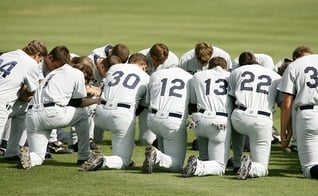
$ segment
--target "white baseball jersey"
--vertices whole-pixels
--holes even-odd
[[[147,94],[147,100],[149,103],[149,108],[155,109],[159,111],[166,112],[174,112],[178,113],[182,115],[187,114],[188,110],[188,104],[190,100],[190,94],[189,86],[192,75],[187,73],[182,69],[178,67],[174,67],[172,68],[159,70],[153,73],[150,78],[149,86],[149,90]]]
[[[25,81],[25,77],[29,69],[37,65],[36,61],[22,50],[19,49],[14,51],[5,53],[0,57],[0,90],[1,88],[0,95],[0,102],[7,104],[14,101],[18,99],[18,93]]]
[[[195,56],[195,49],[191,49],[191,50],[182,55],[179,60],[179,67],[180,67],[192,74],[193,74],[199,71],[207,69],[207,65],[202,66]],[[227,52],[222,49],[212,45],[213,51],[211,58],[216,57],[220,57],[224,58],[227,64],[227,68],[230,69],[232,68],[232,63],[231,58],[228,52]]]
[[[269,113],[273,112],[275,103],[278,102],[278,92],[276,89],[279,83],[281,76],[275,72],[260,65],[256,64],[246,65],[237,68],[232,71],[229,80],[229,95],[230,95],[236,98],[235,104],[239,106],[243,106],[248,109],[254,111],[264,111]]]
[[[39,105],[47,103],[54,103],[58,105],[64,106],[68,105],[70,99],[83,98],[87,96],[86,93],[84,76],[82,71],[78,70],[67,64],[66,64],[61,67],[50,72],[41,83],[40,87],[36,91],[30,103],[31,105],[35,105],[39,104]],[[68,78],[67,83],[65,78]]]
[[[116,64],[111,67],[107,73],[104,83],[105,87],[102,94],[101,98],[103,98],[106,102],[110,102],[123,103],[130,105],[132,107],[132,111],[134,111],[136,107],[141,102],[142,105],[145,105],[144,100],[142,100],[143,95],[146,93],[149,80],[149,76],[135,64]]]
[[[318,57],[318,55],[310,55],[303,57],[298,60],[298,59],[289,65],[286,69],[282,78],[282,81],[278,87],[278,90],[290,94],[295,95],[294,104],[296,108],[303,105],[318,105],[318,92],[317,88],[318,84],[317,76],[318,74],[317,69],[318,65],[316,64]]]
[[[226,108],[227,108],[225,104],[227,95],[228,81],[227,81],[230,74],[231,73],[227,71],[218,66],[215,68],[198,72],[193,76],[192,84],[191,99],[191,103],[196,104],[198,110],[202,109],[210,111],[215,111],[227,113]]]
[[[274,69],[274,63],[272,57],[270,55],[259,53],[254,53],[255,58],[256,56],[256,61],[261,65],[266,68],[268,68],[272,70]],[[239,67],[239,57],[236,57],[233,61],[233,65],[232,69],[234,69],[238,67]]]
[[[150,48],[146,48],[148,49],[145,49],[138,52],[143,54],[147,57],[148,61],[148,65],[146,71],[150,76],[154,71],[161,69],[164,69],[173,67],[177,67],[179,64],[179,60],[177,56],[171,51],[169,51],[168,57],[163,64],[160,65],[156,68],[153,63],[153,61],[150,55]]]

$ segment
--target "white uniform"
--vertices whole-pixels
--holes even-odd
[[[162,64],[157,67],[153,64],[153,61],[150,55],[150,48],[149,48],[142,50],[138,52],[143,54],[147,57],[148,61],[148,65],[146,69],[146,72],[150,75],[157,70],[165,69],[173,67],[177,67],[179,64],[179,60],[177,56],[171,51],[169,51],[168,57],[163,64]],[[150,131],[145,123],[147,118],[148,113],[148,109],[144,109],[144,110],[139,116],[139,140],[141,144],[152,144],[153,142],[156,138],[155,134]]]
[[[317,109],[318,101],[318,89],[317,91],[318,82],[317,78],[318,74],[318,55],[307,55],[296,60],[287,67],[282,78],[282,81],[278,87],[278,90],[294,96],[293,106],[295,107],[296,113],[296,120],[295,125],[297,137],[297,141],[298,153],[303,173],[306,178],[311,178],[310,169],[314,166],[318,165],[318,121],[317,123],[318,115]]]
[[[74,126],[77,132],[79,148],[78,151],[78,160],[88,160],[90,153],[88,131],[87,109],[80,107],[76,108],[72,106],[67,106],[71,98],[72,99],[77,99],[86,97],[85,82],[83,73],[79,70],[74,68],[66,64],[54,70],[49,73],[42,82],[36,91],[30,103],[26,116],[27,139],[30,151],[31,166],[41,165],[45,159],[45,154],[50,134],[52,129],[61,128],[69,126]]]
[[[112,156],[104,156],[104,163],[102,167],[118,169],[124,168],[128,166],[133,152],[135,135],[135,123],[136,119],[135,112],[139,104],[146,106],[144,100],[149,80],[148,74],[135,64],[116,64],[111,67],[108,72],[104,82],[105,86],[101,98],[105,99],[105,103],[96,106],[95,125],[104,130],[109,130],[112,134],[111,138],[112,142]]]
[[[195,56],[195,49],[191,49],[191,50],[182,55],[179,60],[179,67],[183,68],[183,69],[192,74],[193,74],[199,71],[207,69],[207,65],[206,65],[202,67],[201,63],[199,62]],[[232,62],[229,53],[215,46],[212,46],[213,50],[213,52],[211,58],[216,57],[220,57],[224,58],[227,64],[227,68],[230,70],[232,67]]]
[[[5,157],[9,157],[18,156],[20,153],[20,146],[24,145],[26,141],[25,120],[25,111],[27,107],[28,103],[21,100],[17,100],[13,106],[12,109],[13,111],[11,115],[10,113],[11,121],[11,129],[8,143],[5,155]],[[26,73],[24,82],[27,86],[29,92],[34,92],[39,85],[39,81],[43,79],[42,67],[41,63],[34,66]]]
[[[187,135],[186,122],[188,115],[188,106],[190,99],[190,88],[192,75],[177,66],[173,68],[158,70],[151,75],[149,85],[149,90],[147,94],[147,100],[149,103],[149,111],[147,123],[149,128],[157,135],[158,141],[158,149],[155,149],[157,154],[155,163],[162,167],[167,168],[172,171],[181,171],[186,153],[187,141]]]
[[[261,65],[264,67],[269,69],[274,70],[274,63],[272,57],[266,54],[258,53],[254,53],[255,58],[256,56],[256,61]],[[233,60],[233,65],[232,69],[234,69],[238,67],[239,67],[239,57],[238,57]]]
[[[233,110],[231,117],[231,122],[234,129],[239,133],[249,137],[252,162],[252,166],[250,171],[248,174],[252,177],[259,177],[268,175],[268,165],[269,161],[272,135],[272,124],[273,126],[272,113],[276,102],[278,102],[278,92],[276,89],[280,81],[280,77],[276,72],[257,64],[251,65],[244,65],[233,70],[230,75],[229,82],[229,94],[236,99],[235,101],[236,109]],[[231,140],[235,140],[234,136]]]
[[[19,49],[14,51],[8,52],[0,56],[0,104],[0,135],[1,137],[9,115],[13,112],[12,107],[14,103],[18,98],[19,92],[22,86],[24,85],[26,76],[29,70],[33,67],[37,65],[36,61],[22,50]],[[19,124],[22,126],[24,124]]]
[[[230,146],[230,133],[228,128],[227,130],[228,110],[227,104],[228,78],[230,73],[218,66],[215,68],[198,72],[193,76],[191,94],[191,103],[196,104],[198,112],[192,114],[192,119],[197,125],[192,129],[196,136],[201,139],[199,141],[200,147],[200,155],[194,175],[202,176],[209,175],[220,175],[224,174],[228,158],[228,154]],[[208,157],[203,157],[201,154],[201,150],[204,152],[208,152]]]

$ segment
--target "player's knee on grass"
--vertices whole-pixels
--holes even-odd
[[[314,179],[318,179],[318,165],[314,165],[316,166],[311,167],[310,172],[311,177]]]

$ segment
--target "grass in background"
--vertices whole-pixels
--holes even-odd
[[[275,62],[285,56],[290,57],[294,48],[300,45],[307,45],[316,51],[318,41],[317,37],[318,33],[317,23],[318,15],[317,8],[318,2],[311,0],[298,1],[294,0],[239,0],[203,0],[199,1],[185,0],[165,0],[157,1],[137,0],[133,1],[65,0],[46,1],[34,0],[2,0],[0,4],[0,51],[6,51],[24,47],[28,41],[35,39],[45,42],[50,49],[57,45],[66,45],[73,53],[86,55],[94,48],[102,46],[108,43],[123,43],[130,47],[132,53],[148,47],[157,42],[163,42],[179,56],[193,47],[197,41],[207,41],[228,51],[234,59],[244,50],[250,50],[260,53],[266,53],[272,56]],[[273,145],[269,169],[270,175],[264,178],[249,179],[245,181],[237,181],[229,170],[223,177],[213,176],[182,179],[179,174],[165,172],[161,170],[150,175],[140,174],[140,167],[144,158],[144,146],[136,145],[133,157],[137,164],[135,168],[124,170],[107,170],[85,173],[77,171],[76,154],[66,155],[54,155],[54,159],[46,161],[44,165],[27,171],[19,170],[16,162],[6,162],[0,157],[0,185],[1,195],[155,195],[288,195],[317,195],[317,181],[304,179],[300,173],[297,154],[286,154],[281,151],[279,145]],[[105,140],[101,147],[106,154],[111,153],[109,132],[106,132]],[[189,130],[187,157],[198,152],[190,150],[191,143],[194,138],[193,133]],[[279,128],[279,109],[275,115],[275,125]]]

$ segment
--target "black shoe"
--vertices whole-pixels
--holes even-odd
[[[6,157],[4,157],[4,160],[9,161],[15,161],[20,160],[20,158],[17,154],[16,156]]]
[[[298,149],[296,145],[292,145],[289,147],[292,152],[298,152]]]
[[[78,143],[74,143],[76,144],[70,145],[69,144],[68,148],[73,150],[74,152],[78,152]]]
[[[81,165],[86,161],[89,159],[85,159],[87,160],[77,160],[77,165]]]

